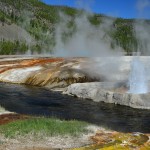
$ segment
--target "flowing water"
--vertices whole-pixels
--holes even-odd
[[[143,132],[150,133],[150,110],[142,110],[134,109],[127,107],[112,104],[100,103],[96,103],[89,100],[85,100],[72,97],[71,96],[63,95],[58,92],[53,92],[42,88],[29,86],[18,85],[12,84],[0,83],[0,104],[8,110],[22,114],[27,114],[41,116],[54,116],[59,118],[68,120],[71,119],[75,119],[85,121],[106,127],[114,130],[126,132]]]

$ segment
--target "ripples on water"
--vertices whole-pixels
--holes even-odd
[[[27,114],[45,116],[54,116],[63,119],[76,119],[89,122],[109,128],[114,130],[128,132],[145,132],[150,133],[150,110],[146,110],[134,109],[128,107],[111,104],[107,104],[102,102],[100,103],[96,103],[89,100],[85,100],[72,97],[71,96],[63,95],[58,92],[53,92],[42,88],[29,86],[10,84],[0,83],[0,104],[8,110],[11,111],[23,114]]]

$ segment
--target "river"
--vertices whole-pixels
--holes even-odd
[[[71,96],[63,95],[59,92],[53,92],[44,88],[29,86],[13,84],[0,83],[0,105],[4,107],[8,110],[22,114],[27,114],[31,115],[51,117],[51,116],[67,120],[74,119],[96,124],[113,130],[125,132],[137,132],[150,133],[150,110],[146,110],[134,109],[129,107],[116,105],[115,104],[97,103],[93,102],[90,100],[85,100],[77,98]]]

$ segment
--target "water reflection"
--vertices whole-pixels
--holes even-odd
[[[126,132],[145,132],[150,133],[150,110],[144,110],[134,109],[127,107],[112,104],[98,103],[93,102],[89,100],[85,100],[72,97],[71,96],[63,95],[58,92],[52,92],[48,90],[42,88],[29,86],[18,85],[10,84],[0,83],[0,104],[8,110],[23,114],[41,115],[48,116],[53,116],[64,119],[76,119],[86,121],[100,125],[114,130]]]

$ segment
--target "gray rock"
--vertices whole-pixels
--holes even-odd
[[[146,109],[150,109],[150,95],[149,93],[145,94],[138,94],[124,93],[114,92],[110,90],[110,87],[107,91],[108,83],[101,83],[95,82],[93,83],[76,83],[69,86],[64,93],[65,94],[74,95],[78,97],[86,99],[90,99],[96,102],[100,102],[102,101],[108,103],[112,103],[122,105],[129,106],[133,108]],[[116,88],[118,84],[112,83],[110,83],[110,85],[111,89],[114,85],[114,88]]]

